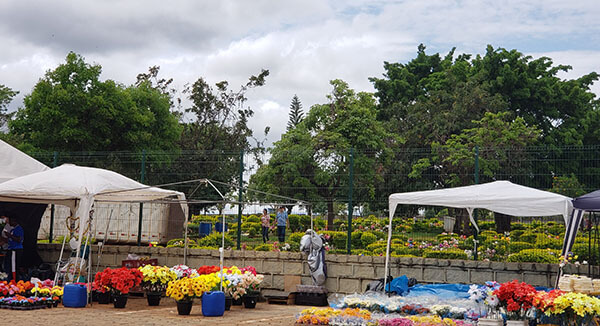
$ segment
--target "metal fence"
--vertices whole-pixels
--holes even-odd
[[[337,152],[329,150],[330,159],[317,158],[318,152],[308,152],[321,165],[332,165],[337,158],[338,165],[325,167],[319,172],[312,170],[303,171],[301,175],[310,181],[318,178],[317,174],[330,168],[329,174],[338,180],[328,185],[330,192],[330,200],[336,203],[335,207],[338,220],[347,220],[347,203],[351,199],[354,217],[374,215],[378,217],[385,217],[388,197],[390,193],[433,189],[487,182],[495,180],[508,180],[518,184],[544,190],[554,189],[566,195],[575,196],[600,188],[600,146],[565,147],[491,148],[473,148],[457,152],[439,149],[423,148],[407,148],[378,152],[368,149],[355,149]],[[240,175],[246,183],[256,171],[260,162],[268,162],[273,153],[268,150],[264,154],[258,155],[225,149],[218,151],[188,151],[166,152],[150,151],[128,152],[37,152],[28,154],[49,166],[56,166],[66,163],[109,169],[149,185],[161,185],[202,178],[217,180],[231,185],[217,184],[220,191],[237,200],[237,191],[234,185],[239,184]],[[220,200],[220,196],[212,189],[193,183],[164,186],[167,188],[184,192],[190,200]],[[398,209],[395,216],[411,218],[421,213],[431,217],[437,216],[443,222],[443,215],[451,215],[459,213],[436,208],[419,211],[418,207],[403,207]],[[546,219],[516,219],[526,224],[537,223],[539,233],[554,235],[545,228],[556,229],[553,225],[563,223],[562,219],[554,217]],[[281,192],[287,196],[295,198],[309,192],[309,187],[290,183],[278,186]],[[320,218],[325,218],[327,203],[323,198],[304,198],[312,203],[313,212]],[[413,242],[424,242],[432,240],[431,235],[420,232],[409,232],[404,235]],[[197,214],[206,213],[207,205],[192,205],[190,213]],[[480,220],[493,221],[492,215],[480,211]],[[285,153],[293,164],[293,159],[306,153]],[[598,255],[591,254],[586,257],[597,264],[600,260]],[[597,253],[598,241],[590,237]]]

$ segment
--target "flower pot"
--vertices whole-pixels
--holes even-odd
[[[233,298],[230,296],[226,296],[225,299],[225,310],[228,311],[229,311],[233,302]]]
[[[232,305],[237,306],[241,306],[242,304],[242,299],[241,297],[237,299],[232,299]]]
[[[504,323],[503,319],[485,318],[480,318],[477,325],[480,326],[503,326],[504,324]]]
[[[528,326],[528,324],[529,324],[527,320],[507,320],[506,322],[506,326]]]
[[[125,307],[127,303],[128,295],[126,294],[117,294],[113,296],[113,300],[114,308],[125,308]]]
[[[98,302],[100,304],[109,304],[111,301],[111,296],[110,292],[107,292],[103,293],[101,292],[97,294]]]
[[[147,292],[146,297],[147,295],[147,301],[149,306],[159,306],[162,294],[163,293],[157,292]]]
[[[177,301],[177,310],[179,315],[189,315],[191,311],[192,307],[193,301]]]
[[[256,305],[258,300],[258,295],[245,295],[241,298],[243,299],[243,303],[245,308],[255,308]]]

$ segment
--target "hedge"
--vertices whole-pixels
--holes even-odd
[[[468,258],[467,254],[463,251],[458,249],[436,250],[426,249],[423,254],[423,257],[427,258],[448,259],[462,259],[466,260]]]
[[[510,262],[522,262],[545,263],[554,264],[559,262],[559,255],[554,252],[549,250],[545,251],[537,249],[525,249],[518,253],[513,254],[509,255],[507,261]]]

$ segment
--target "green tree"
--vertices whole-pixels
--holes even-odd
[[[290,105],[289,119],[288,121],[287,128],[288,132],[289,130],[294,128],[303,120],[304,116],[303,110],[302,109],[302,105],[297,95],[294,95],[294,96]]]
[[[17,91],[14,91],[10,88],[4,85],[0,84],[0,129],[7,123],[11,116],[11,114],[7,113],[7,106],[18,93]]]
[[[312,106],[306,117],[297,127],[290,130],[282,136],[281,140],[275,143],[268,163],[260,167],[250,180],[251,187],[317,203],[322,202],[326,203],[328,220],[328,228],[332,226],[335,215],[334,202],[345,200],[348,176],[348,156],[351,148],[355,149],[354,161],[355,171],[355,190],[358,198],[373,198],[375,194],[375,184],[381,177],[379,168],[389,156],[389,146],[393,146],[394,138],[383,129],[383,124],[376,119],[377,111],[375,101],[372,95],[364,92],[357,93],[349,87],[346,82],[334,79],[331,83],[333,88],[332,93],[328,95],[329,103]]]
[[[238,183],[239,177],[240,151],[250,154],[262,151],[262,147],[252,146],[250,140],[253,136],[253,132],[248,126],[248,119],[255,113],[246,103],[248,90],[265,85],[269,70],[262,70],[258,75],[250,77],[247,83],[243,85],[237,90],[231,90],[227,81],[216,83],[214,89],[201,77],[183,91],[192,104],[185,110],[187,115],[192,117],[192,121],[183,124],[184,129],[179,144],[182,151],[182,156],[177,165],[171,172],[173,180],[180,181],[183,174],[186,179],[207,178],[226,183]],[[205,200],[222,200],[214,190],[203,187],[198,189],[193,185],[195,197]],[[222,185],[216,185],[223,194],[231,192],[233,187]],[[264,133],[268,133],[268,126]]]
[[[71,52],[66,56],[66,61],[55,69],[47,72],[36,84],[31,94],[24,97],[24,108],[19,109],[14,120],[10,122],[10,132],[19,137],[26,143],[43,150],[71,151],[107,151],[153,149],[173,149],[179,136],[179,129],[176,116],[171,114],[169,96],[143,82],[137,86],[125,87],[112,80],[100,81],[101,65],[86,63],[83,57]]]

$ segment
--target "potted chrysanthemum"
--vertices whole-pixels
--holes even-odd
[[[138,269],[131,269],[123,267],[114,269],[107,268],[103,271],[96,274],[94,280],[94,288],[101,291],[105,291],[108,289],[112,295],[113,299],[114,308],[124,308],[127,302],[129,291],[134,287],[140,285],[143,275]]]
[[[177,279],[177,274],[168,267],[164,266],[158,266],[146,265],[139,268],[139,269],[143,276],[141,284],[142,288],[146,291],[147,300],[149,306],[159,306],[161,297],[166,290],[169,282]]]

